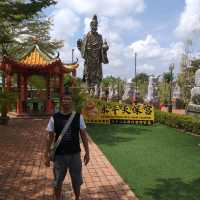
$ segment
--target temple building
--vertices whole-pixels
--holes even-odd
[[[55,110],[55,104],[61,106],[61,100],[63,96],[64,92],[64,74],[71,74],[72,76],[76,76],[76,70],[78,66],[77,62],[68,64],[64,64],[59,57],[53,58],[46,53],[41,50],[38,45],[34,45],[34,47],[21,58],[22,59],[17,60],[4,56],[1,63],[0,68],[4,73],[5,81],[5,88],[7,91],[16,90],[17,94],[17,98],[16,113],[18,115],[43,113],[44,114],[52,114]],[[46,88],[39,92],[43,94],[37,94],[37,89],[30,91],[29,80],[32,75],[36,75],[44,79]],[[17,77],[16,78],[16,84],[13,84],[13,76]],[[38,107],[40,103],[40,108]]]

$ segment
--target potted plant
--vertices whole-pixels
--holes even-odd
[[[8,91],[1,90],[0,93],[0,114],[1,112],[0,120],[0,124],[6,125],[8,123],[9,117],[7,115],[9,106],[10,106],[15,103],[16,99],[16,95],[12,92],[8,92]]]

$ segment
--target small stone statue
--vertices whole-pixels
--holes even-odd
[[[195,76],[195,88],[194,86],[191,90],[191,103],[198,105],[200,105],[200,69],[196,71]]]
[[[112,100],[113,96],[113,90],[112,86],[109,86],[109,94],[108,99],[111,100]]]
[[[153,102],[156,97],[157,97],[158,83],[159,76],[157,77],[153,76],[150,76],[149,79],[148,92],[147,97],[147,101],[149,102]]]
[[[94,88],[96,84],[99,88],[103,77],[102,68],[102,63],[106,64],[108,63],[107,52],[109,48],[107,43],[105,40],[103,43],[102,35],[101,35],[97,32],[98,22],[97,17],[98,16],[94,15],[92,20],[90,23],[91,31],[86,34],[86,36],[82,39],[84,40],[80,39],[77,41],[77,46],[81,53],[82,58],[85,60],[84,64],[83,79],[87,84],[88,88]],[[99,89],[97,90],[100,91]],[[100,95],[99,93],[98,96]]]
[[[191,90],[191,98],[188,106],[186,112],[187,110],[187,114],[193,115],[196,116],[200,116],[200,69],[198,69],[195,74],[195,85]]]

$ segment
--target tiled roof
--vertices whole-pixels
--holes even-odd
[[[53,60],[54,59],[50,59],[50,57],[42,52],[37,45],[34,48],[20,60],[21,63],[31,65],[45,65],[50,64]]]

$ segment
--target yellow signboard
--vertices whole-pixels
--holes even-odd
[[[83,114],[85,119],[87,123],[103,123],[105,124],[116,123],[143,124],[152,124],[154,121],[154,110],[152,105],[146,104],[136,104],[130,105],[115,103],[109,103],[103,102],[105,103],[95,102],[97,103],[90,101],[86,106],[84,110],[83,108]]]

